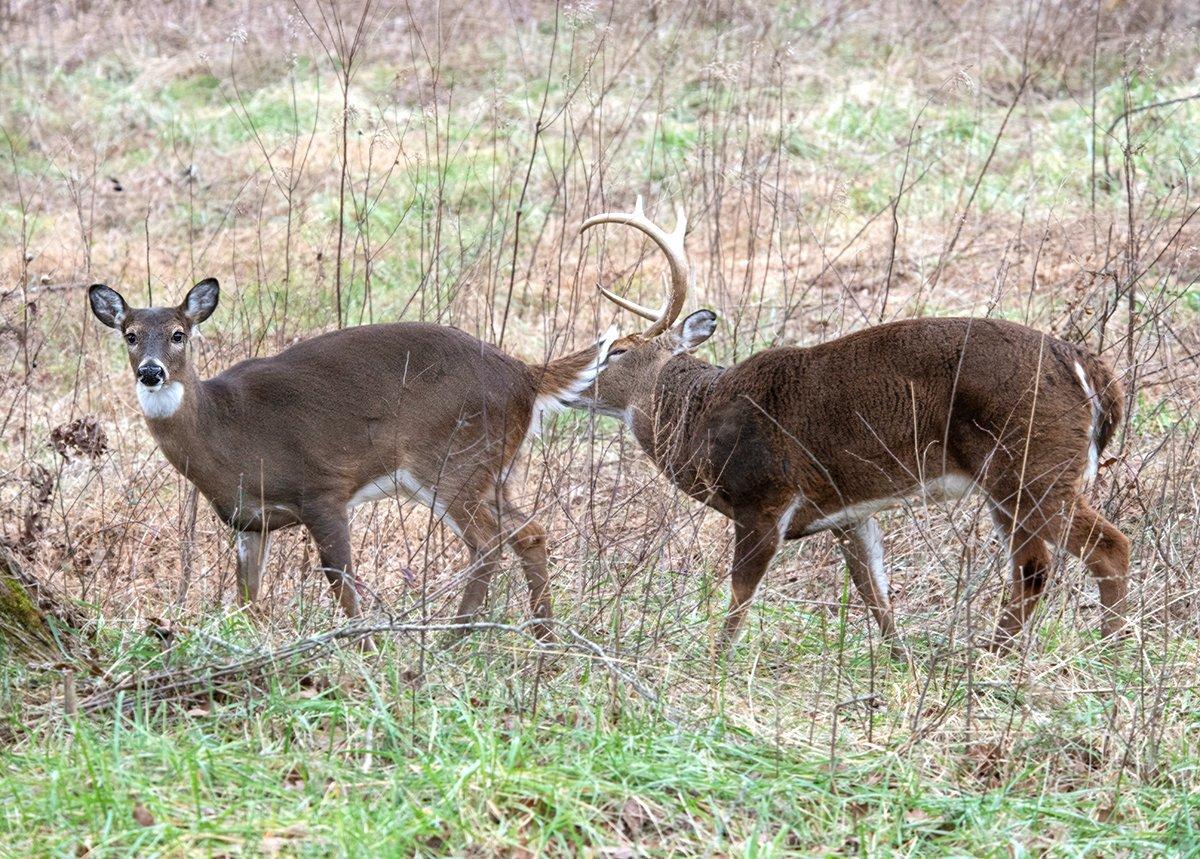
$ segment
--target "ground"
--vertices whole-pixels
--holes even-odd
[[[938,3],[855,2],[250,4],[215,2],[0,4],[0,536],[31,571],[86,611],[103,674],[76,673],[85,712],[64,713],[63,666],[0,658],[0,835],[12,855],[391,855],[1186,854],[1200,849],[1196,803],[1198,626],[1197,357],[1200,352],[1200,262],[1191,179],[1200,155],[1200,16],[1188,2]],[[87,314],[83,288],[104,280],[136,304],[177,302],[194,281],[217,276],[223,296],[197,354],[206,374],[339,326],[411,318],[454,324],[532,363],[590,342],[614,320],[630,332],[639,322],[595,296],[598,281],[657,305],[660,264],[644,245],[615,226],[575,236],[587,214],[630,206],[637,194],[667,223],[676,201],[687,208],[694,284],[687,308],[713,307],[722,321],[701,355],[728,364],[772,344],[811,344],[885,320],[961,313],[1013,318],[1087,345],[1116,367],[1129,408],[1089,496],[1132,539],[1133,636],[1115,649],[1099,643],[1096,588],[1074,561],[1057,557],[1048,596],[1012,655],[983,652],[1008,572],[981,501],[907,508],[885,517],[887,557],[911,666],[888,659],[828,536],[788,544],[772,566],[729,661],[713,650],[727,599],[732,527],[671,488],[616,422],[571,411],[555,418],[522,456],[521,493],[549,532],[560,645],[540,649],[525,632],[524,584],[510,559],[493,587],[484,630],[449,648],[435,626],[453,610],[466,552],[419,507],[383,502],[355,513],[354,548],[375,625],[391,625],[372,654],[328,639],[342,622],[300,533],[274,547],[258,617],[235,608],[230,535],[155,448],[141,418],[121,343]]]

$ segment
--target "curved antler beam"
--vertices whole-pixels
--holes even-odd
[[[670,285],[664,306],[656,311],[618,295],[602,286],[597,289],[607,298],[623,308],[652,321],[652,325],[645,331],[643,336],[652,337],[664,332],[675,322],[682,310],[690,280],[690,270],[683,242],[687,224],[686,215],[681,205],[676,204],[676,224],[670,234],[648,219],[644,213],[642,198],[639,194],[633,211],[628,213],[618,212],[601,213],[588,218],[580,227],[581,233],[596,225],[609,223],[631,226],[644,233],[657,244],[667,257],[670,270]]]

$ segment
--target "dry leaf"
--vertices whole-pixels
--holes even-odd
[[[640,838],[647,816],[646,809],[636,797],[630,797],[625,803],[622,809],[619,820],[621,826],[630,838],[636,840]]]
[[[87,415],[53,429],[50,438],[51,444],[58,453],[68,460],[75,456],[85,457],[95,460],[107,453],[107,439],[105,431],[95,416]]]
[[[262,855],[270,857],[278,856],[289,843],[295,840],[303,838],[307,835],[307,828],[302,824],[295,824],[282,830],[265,832],[260,843],[260,850]]]
[[[846,804],[845,810],[854,821],[858,821],[867,815],[870,810],[870,806],[864,802],[853,801]]]
[[[144,827],[149,827],[155,825],[155,819],[149,810],[143,805],[139,803],[134,806],[132,813],[133,819],[140,825]]]

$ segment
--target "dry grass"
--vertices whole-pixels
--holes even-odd
[[[117,764],[113,722],[44,726],[4,756],[11,808],[0,820],[24,849],[355,853],[354,827],[395,807],[315,790],[319,770],[344,792],[392,789],[406,816],[377,849],[492,853],[597,849],[734,853],[809,851],[1130,852],[1153,845],[1192,850],[1198,595],[1196,355],[1200,352],[1200,264],[1191,177],[1200,153],[1197,17],[1190,3],[908,4],[862,0],[770,7],[733,2],[369,6],[347,89],[340,74],[363,6],[166,3],[0,4],[0,176],[0,529],[38,575],[94,608],[120,673],[201,666],[328,629],[338,621],[302,535],[277,541],[264,589],[268,620],[252,627],[231,609],[233,560],[228,534],[155,449],[138,413],[120,347],[87,314],[81,286],[104,280],[134,300],[176,301],[194,280],[218,276],[224,295],[199,353],[208,373],[345,323],[421,318],[455,324],[532,362],[593,338],[612,316],[591,285],[621,275],[650,296],[658,278],[622,232],[574,237],[583,215],[645,195],[665,214],[676,199],[689,208],[697,306],[713,306],[724,321],[707,354],[725,364],[773,343],[813,343],[887,319],[969,312],[1022,320],[1100,349],[1120,370],[1132,407],[1093,495],[1132,540],[1136,638],[1113,661],[1097,646],[1095,586],[1063,558],[1020,654],[997,660],[968,645],[990,628],[1007,572],[979,508],[906,510],[888,519],[887,546],[902,626],[917,648],[911,673],[878,659],[872,628],[827,537],[790,545],[773,564],[729,672],[709,657],[724,606],[732,529],[674,491],[614,423],[575,414],[558,419],[528,453],[526,492],[551,534],[556,609],[563,624],[603,648],[604,660],[571,649],[547,668],[519,634],[496,631],[447,654],[424,636],[401,635],[377,657],[340,656],[322,669],[319,695],[290,675],[245,698],[131,716],[139,766]],[[426,510],[379,503],[356,514],[354,554],[379,611],[402,619],[449,613],[466,555],[452,535],[428,531]],[[1,692],[16,721],[41,712],[52,688],[43,673],[7,665]],[[107,436],[104,451],[56,453],[52,430],[91,415]],[[253,759],[196,788],[176,788],[191,760],[222,760],[220,749]],[[523,584],[512,574],[495,583],[489,618],[523,620]],[[72,800],[52,798],[55,770],[93,784]],[[177,649],[166,654],[141,634],[150,621],[176,629]],[[262,822],[223,816],[228,795],[270,817]],[[150,828],[128,822],[132,794],[153,807]],[[37,844],[62,813],[72,830]]]

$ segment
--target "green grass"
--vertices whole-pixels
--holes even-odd
[[[1070,785],[1063,768],[1079,761],[1096,767],[1111,700],[1085,694],[1014,731],[1009,755],[991,771],[982,731],[913,745],[900,726],[918,687],[902,668],[874,666],[857,625],[772,610],[757,619],[728,676],[698,652],[671,652],[670,700],[651,704],[587,659],[566,654],[540,666],[525,644],[504,634],[480,635],[450,653],[430,652],[420,681],[412,680],[419,653],[409,640],[364,658],[344,652],[306,671],[282,666],[264,690],[164,706],[132,702],[125,717],[50,718],[0,754],[0,834],[10,855],[71,855],[83,845],[95,856],[203,854],[252,855],[492,855],[521,849],[560,855],[619,846],[653,855],[708,851],[737,856],[824,855],[1092,855],[1166,848],[1185,853],[1198,847],[1193,757],[1185,744],[1164,755],[1155,778]],[[840,693],[852,698],[872,671],[884,706],[805,712],[814,701],[803,666],[826,664],[836,648],[821,627],[844,647]],[[203,639],[183,637],[168,662],[178,668],[212,659],[211,640],[250,643],[255,633],[243,623],[217,619]],[[123,654],[117,665],[158,667],[167,661],[145,638],[103,631]],[[976,701],[980,712],[1026,712],[1038,703],[999,688]],[[9,667],[0,688],[7,699],[36,678]],[[961,708],[964,699],[939,682],[927,702]],[[1070,631],[1049,627],[1043,637],[1071,649]],[[786,659],[788,679],[763,667],[774,659]],[[1073,670],[1103,673],[1080,655]],[[808,628],[796,636],[788,621]]]

